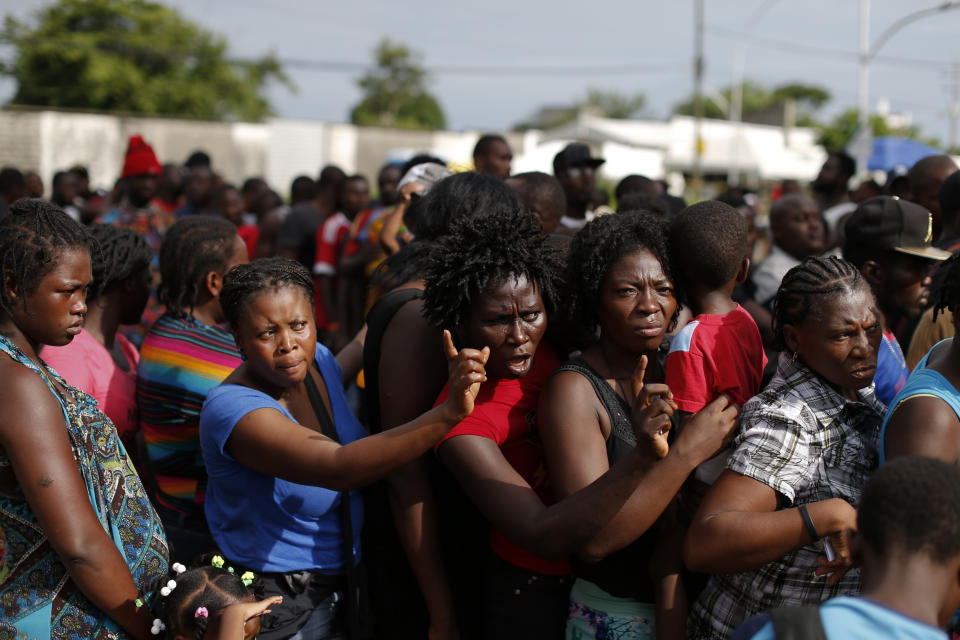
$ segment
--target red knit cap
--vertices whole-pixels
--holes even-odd
[[[140,135],[130,136],[121,178],[142,175],[150,175],[159,176],[163,174],[163,169],[156,156],[151,146],[146,143]]]

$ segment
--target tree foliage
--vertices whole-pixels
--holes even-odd
[[[770,89],[752,81],[745,81],[743,87],[741,109],[743,120],[750,121],[757,116],[768,114],[773,110],[781,109],[788,100],[793,100],[797,107],[797,123],[803,125],[813,124],[813,114],[831,99],[828,91],[818,86],[792,83]],[[733,92],[731,86],[719,91],[719,97],[704,95],[704,113],[706,118],[727,119]],[[674,114],[694,115],[694,101],[692,97],[674,107]]]
[[[351,120],[354,124],[369,126],[386,126],[407,129],[444,129],[446,124],[444,114],[437,100],[426,91],[427,73],[422,67],[419,56],[403,45],[383,39],[375,51],[376,67],[358,79],[357,83],[364,93],[363,99],[351,111]]]
[[[15,59],[0,70],[16,79],[18,87],[11,103],[50,107],[61,107],[220,119],[260,120],[272,112],[263,91],[270,80],[278,80],[293,88],[273,55],[253,61],[231,63],[227,58],[227,42],[179,15],[175,10],[147,0],[60,0],[38,12],[32,25],[7,15],[0,41],[15,48]]]
[[[843,149],[849,146],[855,136],[859,126],[858,110],[851,108],[840,113],[828,124],[818,125],[818,143],[829,151]],[[916,139],[932,146],[939,147],[941,142],[937,139],[923,136],[917,126],[911,126],[899,128],[891,127],[884,117],[874,114],[869,117],[869,122],[874,136],[898,136]]]
[[[597,116],[618,119],[627,119],[635,116],[646,106],[647,102],[645,95],[641,93],[627,95],[615,90],[607,90],[591,88],[587,92],[586,97],[569,106],[553,108],[542,108],[533,121],[527,121],[516,125],[515,129],[520,130],[533,128],[550,129],[559,127],[575,120],[579,114],[584,113]]]

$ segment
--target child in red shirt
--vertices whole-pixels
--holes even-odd
[[[681,211],[671,225],[670,240],[676,278],[682,283],[687,303],[695,317],[673,339],[666,361],[666,382],[681,413],[681,425],[686,414],[696,413],[721,394],[727,395],[731,401],[741,406],[759,391],[766,359],[759,330],[753,318],[731,298],[734,287],[746,279],[749,267],[747,252],[747,225],[740,213],[729,205],[716,201],[704,201]],[[724,469],[727,455],[726,450],[697,467],[695,478],[711,485]]]

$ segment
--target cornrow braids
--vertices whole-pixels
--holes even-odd
[[[11,205],[6,216],[0,222],[0,271],[4,276],[4,282],[0,289],[0,309],[7,314],[11,314],[14,303],[9,294],[11,285],[19,293],[24,311],[29,312],[26,299],[34,293],[41,280],[52,271],[59,254],[62,250],[79,249],[90,252],[94,244],[89,232],[55,205],[41,199],[21,199]]]
[[[167,596],[160,598],[160,606],[159,617],[165,627],[163,638],[167,640],[173,640],[179,635],[200,640],[204,638],[210,618],[225,607],[247,598],[255,596],[255,592],[244,585],[239,575],[234,572],[212,566],[200,566],[175,576],[176,586]],[[207,616],[196,614],[201,608],[206,610]]]
[[[96,250],[92,254],[93,285],[89,290],[87,299],[88,303],[96,299],[106,291],[111,285],[122,282],[144,269],[148,268],[153,258],[153,251],[144,237],[132,230],[103,224],[95,224],[90,227],[90,234],[96,244]]]
[[[460,218],[452,224],[449,233],[436,241],[435,246],[425,258],[426,273],[423,306],[425,318],[435,327],[453,330],[465,321],[471,306],[485,289],[510,277],[524,277],[536,283],[549,317],[557,308],[558,288],[561,266],[555,253],[539,230],[539,224],[535,217],[523,211],[518,206],[508,210],[480,211],[471,216]]]
[[[948,260],[938,267],[938,271],[943,272],[943,277],[939,279],[939,287],[932,293],[935,297],[934,310],[934,320],[944,310],[951,310],[960,304],[960,271],[958,253],[954,253]]]
[[[311,274],[297,261],[281,258],[266,258],[233,267],[224,277],[223,287],[220,293],[220,304],[229,323],[235,329],[250,297],[261,291],[274,290],[287,286],[299,288],[310,302],[312,309],[313,301],[313,282]]]
[[[641,250],[646,250],[659,260],[665,274],[675,285],[675,296],[678,301],[683,299],[682,288],[673,274],[669,247],[667,222],[662,218],[649,212],[634,211],[599,217],[587,223],[574,237],[567,260],[566,280],[567,308],[573,328],[580,334],[576,339],[584,347],[593,339],[599,322],[600,291],[604,280],[611,267],[622,258]],[[676,321],[680,306],[671,320],[671,324]]]
[[[777,347],[782,350],[787,348],[782,330],[785,325],[799,325],[806,319],[813,307],[812,299],[816,297],[822,298],[843,292],[854,292],[865,284],[860,272],[851,262],[834,256],[824,257],[815,256],[807,258],[800,264],[789,270],[782,280],[773,302],[772,327],[774,331]]]
[[[222,217],[198,215],[183,218],[170,227],[165,236],[159,252],[159,264],[162,281],[160,292],[161,299],[170,311],[183,312],[196,306],[206,275],[211,271],[224,273],[235,246],[234,241],[238,238],[236,226]]]

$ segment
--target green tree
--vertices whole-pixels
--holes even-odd
[[[845,149],[853,140],[859,127],[858,110],[851,108],[845,110],[836,116],[830,123],[818,126],[818,143],[829,151]],[[869,120],[874,136],[883,136],[892,135],[913,138],[932,146],[939,147],[941,142],[937,139],[923,136],[918,127],[892,128],[883,117],[878,115],[870,115]]]
[[[531,120],[515,125],[515,130],[521,130],[533,128],[550,129],[559,127],[575,120],[580,113],[585,113],[602,117],[618,119],[627,119],[633,117],[647,105],[646,97],[641,93],[627,95],[615,90],[606,90],[589,88],[586,97],[569,106],[554,108],[544,108]]]
[[[376,67],[356,81],[364,93],[363,99],[351,111],[351,120],[354,124],[368,126],[386,126],[407,129],[442,129],[446,127],[445,117],[437,100],[426,91],[427,74],[421,65],[419,56],[403,45],[393,43],[388,39],[383,39],[375,51]]]
[[[273,55],[252,62],[232,63],[226,59],[227,42],[182,17],[173,9],[145,0],[61,0],[37,12],[33,25],[6,15],[0,41],[15,48],[15,60],[0,67],[0,72],[13,77],[19,85],[11,103],[50,107],[62,107],[221,119],[258,120],[272,113],[264,93],[265,85],[274,78],[293,88]]]
[[[770,89],[752,81],[745,81],[743,86],[741,111],[743,119],[747,121],[781,110],[788,100],[793,100],[797,107],[797,124],[809,126],[814,124],[814,113],[830,100],[830,93],[818,86],[792,83]],[[728,106],[732,100],[732,87],[727,87],[719,92],[720,100],[714,97],[704,96],[704,114],[706,118],[721,119],[728,119]],[[694,102],[692,97],[674,107],[674,113],[684,115],[694,115]]]

